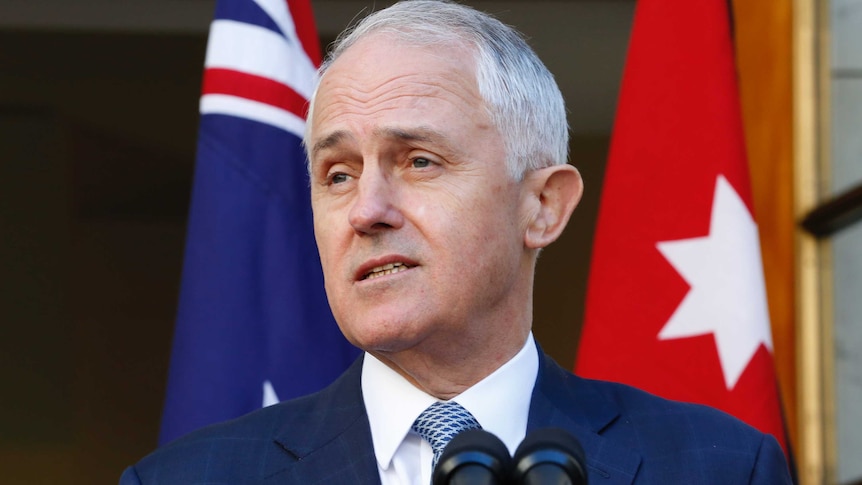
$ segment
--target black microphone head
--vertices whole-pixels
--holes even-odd
[[[433,472],[432,479],[432,485],[443,485],[459,483],[458,476],[477,475],[484,477],[480,480],[465,480],[471,483],[479,483],[500,484],[507,483],[512,465],[512,459],[506,446],[498,437],[486,431],[479,429],[465,430],[453,437],[444,449]]]
[[[582,446],[572,434],[560,428],[542,428],[531,433],[521,442],[514,455],[513,479],[515,483],[543,483],[538,479],[531,479],[531,475],[537,478],[539,474],[544,475],[549,472],[557,475],[562,471],[574,485],[587,485],[587,479],[585,453]]]

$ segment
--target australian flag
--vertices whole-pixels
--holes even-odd
[[[308,100],[314,89],[321,54],[309,0],[219,0],[210,32],[205,64],[198,146],[180,297],[160,439],[161,444],[204,425],[233,418],[272,403],[318,390],[333,380],[359,353],[339,333],[326,301],[320,265],[313,236],[306,159],[301,143]]]

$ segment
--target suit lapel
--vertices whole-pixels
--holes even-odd
[[[274,440],[279,448],[277,456],[270,460],[261,484],[288,483],[343,483],[380,484],[369,424],[362,399],[360,382],[362,358],[360,357],[336,382],[320,393],[285,404],[284,411],[278,414],[279,425]],[[641,463],[640,455],[604,436],[620,417],[618,406],[583,380],[563,370],[539,349],[540,363],[537,382],[532,394],[527,432],[544,427],[559,427],[575,435],[585,449],[588,471],[591,482],[612,485],[631,484]]]
[[[361,394],[361,372],[362,356],[335,383],[319,393],[296,401],[282,414],[283,420],[274,441],[282,450],[281,456],[273,461],[273,465],[262,484],[285,483],[338,483],[379,484],[380,480],[375,458],[370,429]]]
[[[539,373],[531,400],[527,432],[544,427],[557,427],[567,430],[579,440],[585,450],[588,472],[591,483],[613,484],[631,484],[641,463],[641,455],[616,443],[603,435],[621,417],[618,406],[590,386],[583,380],[565,371],[539,349],[540,359]]]

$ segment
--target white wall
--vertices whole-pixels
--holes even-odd
[[[862,447],[862,297],[862,222],[858,222],[832,237],[834,264],[834,329],[836,366],[836,429],[838,444],[837,483],[845,483],[862,478],[862,462],[859,458]],[[831,185],[834,195],[862,183],[862,0],[832,0],[831,11],[832,37],[832,138]]]

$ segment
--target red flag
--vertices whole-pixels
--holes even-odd
[[[776,438],[787,449],[772,354],[772,344],[757,229],[755,224],[741,118],[727,0],[640,0],[637,6],[603,192],[590,276],[585,318],[576,367],[581,376],[627,383],[670,399],[707,404],[727,412]]]

